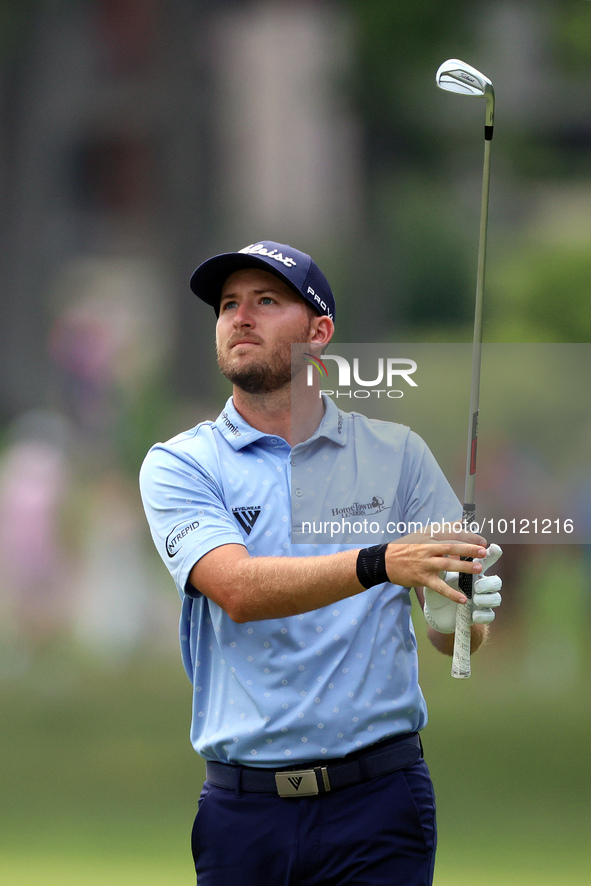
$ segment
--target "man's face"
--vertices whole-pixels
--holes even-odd
[[[269,272],[253,268],[236,271],[226,280],[222,289],[219,316],[216,329],[216,347],[220,371],[235,385],[250,394],[270,393],[290,384],[292,374],[291,344],[298,342],[309,342],[314,332],[317,317],[306,305],[303,299],[296,294],[282,281]]]

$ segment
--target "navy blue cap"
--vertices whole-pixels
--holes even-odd
[[[290,246],[270,241],[259,241],[235,252],[220,254],[205,261],[193,272],[190,282],[191,289],[200,299],[213,306],[218,314],[222,287],[226,279],[235,271],[251,267],[260,268],[277,276],[306,301],[320,314],[329,316],[334,322],[335,314],[335,300],[327,280],[310,256]]]

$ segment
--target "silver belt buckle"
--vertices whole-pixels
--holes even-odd
[[[277,791],[280,797],[299,797],[314,796],[318,795],[319,791],[316,775],[316,771],[312,769],[304,770],[281,772],[276,772],[275,776]],[[320,770],[322,777],[325,790],[330,791],[330,785],[326,767],[321,767]]]

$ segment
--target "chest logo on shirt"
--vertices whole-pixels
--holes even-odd
[[[258,506],[250,508],[246,507],[240,507],[232,508],[232,512],[240,525],[249,536],[261,512],[261,507]]]
[[[378,496],[373,496],[372,500],[365,503],[355,502],[351,505],[340,508],[332,508],[332,516],[355,516],[378,513],[386,509],[386,505],[384,503],[384,499]]]

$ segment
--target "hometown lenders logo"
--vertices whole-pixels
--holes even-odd
[[[319,397],[324,393],[330,396],[363,399],[383,396],[394,399],[398,399],[404,396],[404,391],[394,387],[402,382],[411,387],[418,387],[417,383],[411,376],[418,368],[415,360],[404,358],[378,358],[374,378],[361,378],[359,358],[353,358],[352,367],[349,360],[339,355],[325,354],[321,359],[305,352],[304,356],[308,362],[307,371],[307,386],[314,386],[314,369],[319,373],[323,382],[329,378],[329,372],[324,361],[334,361],[337,366],[338,377],[336,389],[328,389],[324,388],[319,391]],[[354,388],[354,384],[360,387]]]

